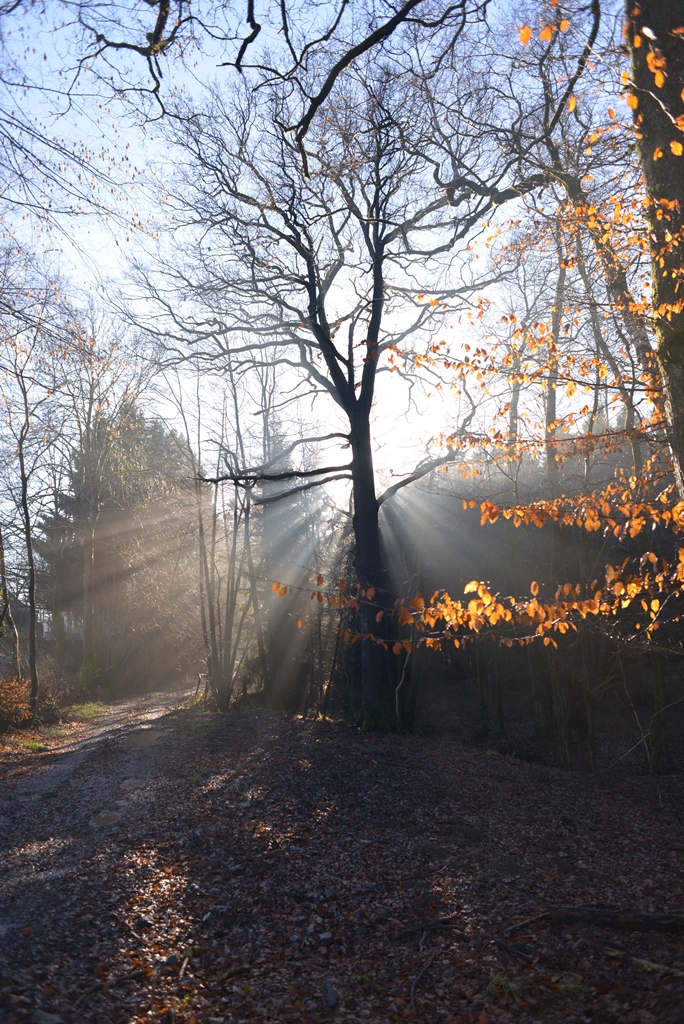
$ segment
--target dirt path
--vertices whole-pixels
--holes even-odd
[[[20,927],[31,928],[33,935],[41,935],[58,924],[56,892],[66,876],[83,874],[84,867],[100,849],[108,849],[109,837],[103,826],[118,821],[135,827],[152,795],[156,746],[168,741],[168,715],[185,701],[192,691],[181,690],[174,693],[155,693],[111,704],[102,718],[88,723],[84,729],[47,756],[33,758],[33,770],[3,779],[0,791],[0,837],[6,837],[0,848],[0,939]],[[28,839],[33,833],[47,837],[17,846],[11,840]]]
[[[684,1024],[684,934],[610,932],[595,926],[552,927],[543,916],[510,936],[506,930],[557,905],[602,904],[647,912],[680,911],[684,902],[683,780],[610,779],[567,773],[441,742],[363,735],[348,726],[306,722],[259,710],[216,716],[181,708],[178,693],[122,703],[61,754],[40,755],[28,775],[19,764],[0,785],[0,1021],[36,1024],[138,1024],[152,1020],[190,1023],[386,1024],[405,1021],[427,1024],[581,1024]]]

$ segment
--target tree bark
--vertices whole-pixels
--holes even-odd
[[[7,579],[4,540],[4,535],[0,524],[0,585],[2,590],[3,612],[3,621],[7,621],[12,638],[14,676],[17,680],[21,678],[21,663],[19,634],[12,613]]]
[[[21,504],[26,551],[28,575],[29,637],[28,650],[30,695],[30,708],[33,716],[37,710],[39,685],[37,666],[37,617],[36,594],[36,578],[28,492],[28,476],[26,467],[24,445],[29,426],[29,412],[26,391],[23,395],[24,399],[25,419],[20,433],[18,450],[21,486]]]
[[[369,417],[364,410],[357,410],[350,435],[352,454],[353,502],[353,528],[355,543],[354,560],[358,583],[362,586],[360,619],[362,652],[361,660],[363,723],[364,729],[393,729],[397,728],[390,672],[390,656],[383,646],[387,632],[386,623],[375,621],[379,610],[387,611],[388,600],[385,571],[381,551],[379,523],[379,509],[375,488]],[[376,592],[372,600],[365,600],[362,594],[372,587]]]
[[[632,59],[632,92],[638,105],[633,112],[637,147],[649,201],[647,212],[651,241],[652,296],[658,360],[663,379],[664,402],[675,477],[680,496],[684,498],[684,291],[681,273],[681,246],[684,215],[684,104],[681,94],[684,77],[684,47],[679,33],[684,25],[684,0],[640,0],[639,5],[629,0],[626,5],[629,47]]]
[[[550,497],[557,497],[560,490],[560,461],[558,457],[557,434],[557,399],[556,392],[558,377],[558,349],[565,288],[566,270],[560,249],[559,250],[559,270],[552,313],[551,345],[549,349],[549,369],[547,377],[545,403],[545,434],[546,472]]]
[[[80,683],[90,693],[95,680],[97,669],[95,647],[94,572],[95,560],[95,522],[93,518],[93,510],[90,509],[85,524],[83,540],[83,644],[82,661],[80,671]]]

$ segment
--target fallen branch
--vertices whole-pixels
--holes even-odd
[[[680,932],[684,931],[684,918],[673,914],[661,913],[650,914],[621,910],[590,908],[557,907],[550,910],[548,915],[552,924],[563,924],[572,925],[581,923],[632,931],[649,931]]]
[[[394,940],[400,940],[418,932],[427,931],[438,930],[442,928],[457,929],[460,927],[453,916],[449,917],[439,918],[426,922],[419,922],[404,929],[392,936]],[[469,942],[469,937],[463,932],[459,930],[454,933],[460,941]]]
[[[533,957],[516,947],[501,939],[493,940],[493,945],[497,948],[504,951],[529,963],[533,963]]]
[[[506,937],[511,937],[516,932],[532,924],[549,917],[549,912],[547,911],[529,918],[510,926],[503,932]]]
[[[148,976],[144,970],[134,970],[109,980],[103,980],[95,983],[84,990],[73,1003],[74,1008],[89,996],[102,989],[108,990],[127,981],[138,980]]]
[[[624,959],[628,959],[645,970],[650,973],[663,974],[663,973],[670,974],[679,978],[684,978],[684,971],[674,967],[647,960],[637,956],[617,945],[610,943],[604,943],[605,951],[607,955]]]
[[[243,975],[249,972],[250,968],[250,964],[243,964],[223,971],[219,976],[219,980],[226,980]]]
[[[420,972],[411,984],[410,997],[411,1008],[414,1013],[416,1012],[416,994],[417,986],[429,969],[434,961],[436,953],[433,953]]]

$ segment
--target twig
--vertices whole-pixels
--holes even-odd
[[[111,989],[117,985],[127,981],[138,980],[146,976],[145,971],[140,970],[132,971],[109,980],[102,980],[93,984],[83,991],[73,1003],[74,1008],[78,1006],[82,1001],[99,990],[103,988]]]
[[[450,917],[440,918],[425,922],[419,922],[404,929],[394,935],[393,939],[398,940],[409,936],[417,932],[426,931],[437,930],[441,928],[458,928],[458,924],[455,920],[455,915]],[[463,941],[469,941],[467,935],[460,930],[456,936]]]
[[[548,918],[550,915],[548,911],[542,913],[512,925],[505,929],[504,934],[507,937],[512,936],[515,932],[541,920]]]
[[[533,963],[533,959],[530,955],[501,939],[493,940],[493,945],[497,948],[504,951],[529,963]]]
[[[420,972],[411,984],[410,997],[411,1008],[413,1012],[416,1012],[416,991],[419,983],[431,966],[434,961],[436,953],[433,953]]]
[[[219,976],[219,980],[225,980],[242,975],[249,972],[250,968],[250,965],[246,963],[223,971]]]
[[[183,961],[179,975],[179,980],[182,979],[187,968],[189,962],[189,958],[190,957],[186,956]]]
[[[424,930],[421,938],[419,941],[419,949],[422,954],[423,951],[423,946],[428,934],[427,930]]]

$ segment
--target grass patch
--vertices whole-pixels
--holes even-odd
[[[49,750],[49,746],[37,739],[22,740],[20,745],[24,749],[33,752],[44,752]]]
[[[62,726],[49,726],[41,728],[41,734],[48,739],[63,739],[68,737],[72,731],[67,728]]]
[[[80,720],[91,720],[101,716],[106,712],[107,706],[102,702],[98,701],[71,705],[65,709],[65,714],[72,718]]]
[[[223,719],[212,712],[202,712],[191,710],[186,710],[179,720],[178,725],[183,732],[192,737],[209,735],[216,732],[221,726]]]
[[[573,995],[588,998],[590,995],[590,990],[586,985],[575,979],[567,978],[560,981],[560,985],[561,989]]]
[[[486,990],[487,995],[495,997],[506,996],[515,1001],[518,1001],[521,995],[521,990],[518,985],[503,975],[493,972],[490,977]]]

